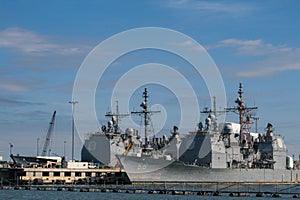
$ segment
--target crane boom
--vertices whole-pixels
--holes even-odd
[[[46,156],[46,154],[48,150],[50,142],[51,137],[53,130],[55,119],[56,111],[54,111],[53,115],[50,122],[49,121],[49,126],[46,137],[42,152],[42,156]]]

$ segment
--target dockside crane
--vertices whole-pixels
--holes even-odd
[[[50,122],[49,121],[49,126],[46,137],[42,152],[42,156],[46,156],[47,152],[49,148],[51,137],[53,131],[55,119],[56,111],[54,111],[53,115]]]

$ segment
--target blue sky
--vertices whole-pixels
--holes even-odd
[[[300,75],[300,23],[300,1],[195,1],[191,0],[155,1],[87,1],[4,1],[0,2],[0,133],[0,153],[7,159],[10,143],[14,144],[13,153],[25,155],[35,155],[37,137],[41,138],[41,146],[44,141],[49,121],[54,110],[58,110],[52,147],[52,152],[62,155],[64,140],[67,147],[66,155],[70,156],[71,105],[67,103],[72,99],[72,89],[76,74],[83,60],[92,49],[102,41],[115,34],[129,29],[143,27],[162,27],[176,30],[188,35],[204,46],[218,67],[222,75],[226,89],[228,104],[232,107],[240,81],[244,83],[245,98],[249,105],[255,105],[259,107],[258,117],[261,117],[257,127],[262,131],[267,122],[273,122],[276,132],[284,136],[289,150],[289,154],[299,154],[300,105],[299,81]],[[109,81],[116,78],[121,71],[135,65],[150,62],[184,65],[183,61],[176,60],[170,55],[155,51],[145,51],[140,53],[130,54],[117,60],[106,76],[108,86],[98,92],[97,99],[110,93]],[[105,123],[103,116],[109,109],[110,103],[103,101],[96,105],[100,123]],[[205,88],[202,93],[198,95],[202,100],[201,108],[211,104]],[[159,103],[154,97],[157,90],[164,91],[152,85],[152,103]],[[76,149],[76,159],[80,158],[79,154],[81,147],[80,142],[77,138]],[[136,92],[132,98],[139,102],[141,89]],[[171,98],[170,103],[177,104]],[[168,119],[176,121],[176,117]]]

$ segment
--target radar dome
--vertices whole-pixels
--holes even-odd
[[[225,124],[223,129],[223,133],[228,134],[232,134],[233,132],[233,128],[231,124]]]
[[[132,128],[126,128],[125,133],[126,134],[132,136],[134,133],[134,129]]]

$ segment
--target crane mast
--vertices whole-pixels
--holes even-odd
[[[53,131],[55,119],[56,111],[54,111],[53,115],[50,122],[49,121],[49,126],[46,137],[42,152],[42,156],[46,156],[46,154],[48,150],[50,143],[51,136]]]

